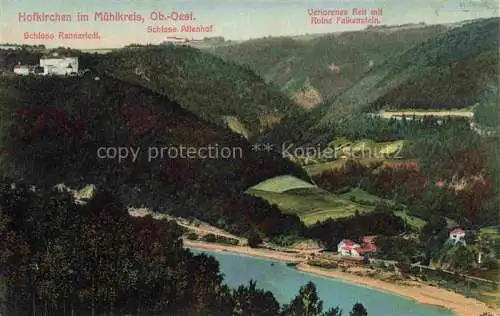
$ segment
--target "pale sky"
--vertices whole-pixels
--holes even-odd
[[[166,36],[178,36],[198,39],[207,36],[223,36],[227,39],[242,40],[266,36],[297,35],[308,33],[323,33],[362,29],[367,25],[345,24],[337,24],[315,25],[311,23],[311,18],[308,14],[308,9],[328,9],[377,8],[382,8],[382,24],[399,24],[424,22],[428,24],[456,22],[476,18],[498,16],[499,0],[314,0],[91,0],[2,0],[0,7],[0,43],[44,44],[49,47],[60,46],[68,46],[76,48],[106,48],[119,47],[132,43],[158,43],[166,40]],[[151,21],[150,13],[158,10],[168,14],[173,11],[191,11],[197,20],[186,24],[214,25],[214,33],[150,33],[146,31],[148,26],[176,26],[180,29],[183,22],[159,21]],[[19,23],[18,18],[19,12],[30,14],[35,13],[49,13],[72,14],[75,21],[63,23],[43,22]],[[145,23],[117,22],[95,22],[93,19],[95,11],[104,12],[140,13],[145,19]],[[61,32],[99,32],[102,38],[98,40],[59,40],[57,34]],[[24,32],[54,32],[56,40],[24,40]],[[75,18],[78,12],[90,15],[90,22],[77,22]],[[467,11],[460,11],[461,7]]]

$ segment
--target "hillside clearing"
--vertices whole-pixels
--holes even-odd
[[[248,129],[245,126],[237,117],[233,116],[223,116],[222,118],[225,123],[226,123],[228,128],[234,132],[243,136],[248,139],[250,137],[250,133]]]
[[[303,167],[309,176],[313,176],[321,173],[328,170],[336,170],[342,168],[349,159],[340,159],[336,160],[327,162],[308,165]],[[368,167],[372,164],[381,163],[384,165],[403,164],[413,164],[419,161],[415,159],[388,159],[368,158],[363,159],[356,159],[356,162]]]
[[[256,191],[271,192],[280,193],[291,190],[295,189],[310,188],[318,188],[312,184],[300,179],[290,175],[285,175],[283,176],[279,176],[271,178],[257,184],[248,190]]]
[[[253,189],[247,191],[248,194],[260,197],[272,204],[276,204],[283,212],[297,214],[306,225],[314,224],[318,221],[323,221],[329,218],[340,218],[354,216],[358,210],[359,214],[372,211],[374,207],[364,205],[349,201],[322,189],[315,187],[311,188],[304,188],[291,190],[284,192],[276,192],[264,191]]]

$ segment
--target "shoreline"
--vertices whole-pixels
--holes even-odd
[[[484,303],[479,301],[445,289],[415,282],[415,286],[406,286],[392,283],[369,277],[362,277],[351,273],[317,267],[305,263],[305,255],[298,253],[286,253],[267,249],[225,245],[205,242],[184,240],[184,247],[202,250],[217,251],[262,258],[271,259],[288,263],[293,262],[298,263],[296,267],[299,271],[319,276],[336,279],[357,285],[365,286],[370,288],[388,293],[405,297],[414,300],[419,303],[447,309],[459,316],[479,316],[483,313],[490,313],[493,315],[500,315],[500,310],[490,308]]]
[[[254,257],[258,257],[267,259],[271,259],[284,262],[289,263],[300,261],[304,261],[306,258],[300,258],[298,253],[290,253],[280,252],[272,250],[260,248],[252,248],[244,246],[239,246],[227,245],[197,241],[192,241],[183,239],[183,243],[184,247],[195,248],[200,250],[204,250],[224,252],[234,253]]]

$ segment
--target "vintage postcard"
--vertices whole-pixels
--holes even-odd
[[[106,0],[1,0],[0,5],[0,316],[453,316],[500,316],[500,102],[499,98],[500,0]]]

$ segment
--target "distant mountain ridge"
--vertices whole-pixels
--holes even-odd
[[[361,31],[353,31],[319,35],[307,37],[273,37],[251,40],[235,45],[221,46],[206,50],[227,60],[249,66],[269,82],[276,84],[281,87],[287,94],[293,98],[300,94],[302,90],[315,89],[322,97],[316,99],[314,106],[335,98],[362,78],[365,73],[391,56],[408,48],[416,43],[424,41],[445,31],[447,27],[440,25],[434,26],[416,25],[412,27],[401,27],[371,28]],[[307,108],[311,108],[310,99],[300,104]]]
[[[500,18],[488,18],[441,25],[419,25],[407,27],[368,28],[362,31],[330,34],[300,41],[285,37],[254,40],[231,46],[213,48],[211,52],[230,60],[239,62],[250,67],[269,81],[282,87],[283,91],[310,111],[284,120],[263,138],[276,142],[291,141],[298,143],[324,141],[332,132],[332,127],[335,122],[363,112],[377,111],[384,108],[399,109],[409,108],[432,109],[468,108],[476,105],[480,117],[491,126],[498,122],[487,118],[500,110],[495,94],[498,90],[500,33],[499,26]],[[322,98],[316,98],[315,105],[311,107],[311,96],[318,90]]]
[[[500,57],[498,53],[500,31],[499,26],[500,18],[475,20],[458,27],[452,28],[436,37],[415,45],[397,56],[389,59],[369,72],[356,84],[332,101],[318,126],[327,127],[330,121],[351,113],[377,110],[387,106],[394,108],[413,108],[444,109],[469,107],[483,100],[483,94],[491,83],[498,82]]]

